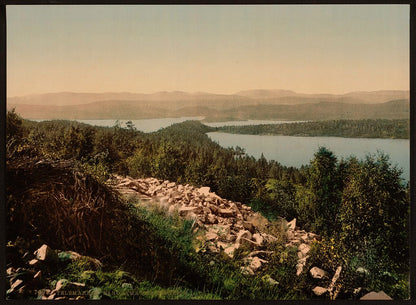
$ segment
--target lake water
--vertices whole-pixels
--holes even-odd
[[[208,126],[214,127],[229,126],[239,126],[250,125],[271,124],[281,124],[288,123],[307,122],[305,121],[287,121],[267,120],[247,120],[245,121],[235,121],[215,122],[201,122],[204,124]]]
[[[330,137],[306,137],[258,135],[250,135],[232,134],[216,132],[212,132],[207,135],[225,148],[238,146],[244,148],[247,154],[258,158],[263,154],[267,160],[275,160],[283,165],[297,167],[308,164],[311,159],[320,146],[324,146],[331,150],[338,158],[346,158],[353,155],[359,158],[364,158],[367,153],[375,153],[379,150],[387,153],[390,157],[393,164],[396,164],[403,169],[403,178],[409,181],[410,173],[410,144],[409,140],[396,139],[374,139],[352,138]],[[189,120],[201,120],[205,117],[181,117],[179,118],[167,118],[151,119],[131,120],[137,129],[144,132],[153,132],[171,125]],[[292,123],[296,121],[279,121],[250,120],[246,121],[234,121],[203,123],[209,126],[216,127],[234,125],[248,125]],[[116,120],[76,120],[84,123],[99,126],[111,127],[115,125]],[[122,127],[125,127],[126,120],[119,120]]]
[[[153,132],[158,130],[169,126],[176,123],[180,123],[189,120],[201,120],[205,117],[181,117],[179,118],[167,118],[149,119],[131,120],[134,125],[136,129],[144,132]],[[116,120],[76,120],[76,121],[88,124],[97,126],[110,127],[114,126],[116,124]],[[121,126],[121,127],[125,127],[125,123],[129,120],[118,120]]]
[[[145,132],[154,132],[160,129],[160,128],[164,128],[176,123],[180,123],[189,120],[203,120],[205,117],[181,117],[177,118],[165,118],[149,119],[131,120],[134,125],[136,129]],[[283,121],[261,120],[247,120],[245,121],[236,121],[214,122],[201,122],[204,124],[211,127],[232,126],[252,125],[265,124],[280,124],[285,123],[304,122],[306,121]],[[116,124],[116,120],[76,120],[76,121],[96,126],[111,127]],[[118,120],[122,127],[125,127],[125,123],[129,120]]]
[[[388,154],[393,165],[398,165],[398,167],[403,169],[403,178],[409,181],[410,173],[410,148],[409,140],[397,139],[378,139],[356,138],[326,137],[302,137],[271,135],[252,135],[232,134],[217,132],[212,132],[207,135],[214,141],[225,148],[238,146],[245,149],[246,154],[259,158],[263,152],[265,158],[269,160],[273,159],[286,166],[300,167],[302,165],[307,165],[320,146],[324,146],[330,150],[339,158],[346,158],[353,155],[359,158],[363,158],[369,153],[375,154],[377,150],[382,151]]]

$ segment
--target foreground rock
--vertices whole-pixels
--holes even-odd
[[[374,291],[369,293],[368,293],[359,299],[362,300],[394,300],[383,291],[375,292]]]
[[[243,246],[247,247],[254,253],[258,253],[271,243],[281,240],[287,240],[286,247],[296,247],[298,251],[297,275],[301,274],[309,256],[310,244],[317,236],[316,234],[296,229],[296,219],[289,222],[283,220],[282,232],[286,236],[277,236],[267,233],[267,228],[271,223],[259,213],[252,211],[250,207],[239,202],[235,202],[221,198],[207,187],[194,187],[188,184],[180,185],[167,180],[163,181],[153,178],[135,179],[128,177],[115,176],[109,182],[114,188],[127,197],[134,197],[140,200],[140,204],[146,206],[157,206],[164,209],[170,214],[177,213],[182,217],[193,221],[195,229],[206,230],[203,250],[218,253],[222,251],[232,258],[236,250]],[[242,268],[243,273],[252,274],[261,269],[263,265],[268,263],[266,254],[262,253],[263,257],[256,255],[249,255],[243,260],[245,264]]]
[[[53,290],[48,288],[47,281],[44,277],[44,273],[50,273],[51,269],[55,272],[68,263],[82,259],[84,262],[88,262],[92,269],[99,269],[102,265],[100,261],[94,258],[82,255],[73,251],[65,251],[55,250],[44,244],[32,254],[26,253],[23,258],[26,262],[26,266],[17,268],[13,267],[6,268],[6,276],[8,280],[8,288],[6,292],[6,299],[15,299],[32,298],[48,300],[67,300],[85,299],[86,291],[86,285],[82,283],[72,282],[62,278],[58,280]]]

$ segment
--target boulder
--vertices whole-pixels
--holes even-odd
[[[311,276],[315,279],[321,279],[326,278],[328,273],[324,270],[317,267],[312,267],[310,271]]]
[[[208,206],[213,214],[217,215],[219,210],[219,209],[216,205],[212,204],[211,204]]]
[[[50,293],[55,293],[62,290],[71,291],[78,291],[86,287],[84,283],[72,282],[71,282],[66,279],[60,279],[56,284],[55,289]]]
[[[288,240],[293,240],[295,238],[295,234],[294,234],[293,230],[287,230],[286,232],[286,236]]]
[[[6,270],[6,273],[7,275],[11,275],[17,271],[12,267],[10,267]]]
[[[303,256],[306,256],[307,254],[310,250],[311,249],[310,246],[304,243],[300,244],[298,248],[300,252],[301,252]]]
[[[215,215],[210,213],[210,214],[207,215],[206,220],[209,224],[214,224],[218,223],[217,217]]]
[[[174,182],[170,182],[172,183],[169,183],[165,186],[168,188],[172,188],[177,184]]]
[[[249,231],[245,230],[240,231],[237,235],[236,242],[237,243],[241,244],[241,240],[243,237],[250,240],[252,236],[252,235]]]
[[[298,276],[302,273],[303,269],[306,264],[306,260],[310,257],[309,256],[305,256],[307,257],[304,257],[298,260],[298,262],[296,266],[297,271],[296,274]]]
[[[224,249],[224,251],[228,256],[232,258],[235,252],[235,250],[239,248],[239,245],[237,244],[233,244],[235,245],[232,245]]]
[[[296,226],[296,218],[293,219],[293,220],[287,223],[288,230],[295,230]]]
[[[375,292],[374,291],[367,293],[367,294],[360,298],[360,300],[394,300],[383,291]]]
[[[218,238],[218,236],[215,232],[209,231],[205,234],[206,241],[207,240],[214,240]]]
[[[254,233],[256,234],[253,234],[252,238],[257,245],[260,246],[261,246],[264,240],[264,238],[258,233]]]
[[[192,207],[194,206],[186,207],[182,207],[184,206],[180,207],[178,211],[180,216],[184,217],[191,213],[195,213],[197,211],[198,207]]]
[[[312,290],[315,295],[320,296],[324,294],[328,291],[328,289],[323,287],[317,286],[312,289]]]
[[[47,297],[47,300],[54,300],[56,295],[56,292],[52,293]]]
[[[32,277],[37,280],[42,278],[42,273],[40,270]]]
[[[249,265],[249,268],[255,272],[261,268],[262,264],[267,263],[267,261],[259,258],[260,257],[254,256],[256,257],[253,257]]]
[[[255,248],[259,245],[257,244],[253,241],[244,237],[242,237],[239,242],[239,244],[244,245],[248,245],[249,249],[253,250]]]
[[[18,279],[16,280],[15,280],[12,284],[10,288],[12,290],[16,290],[21,287],[22,287],[24,283],[23,280],[19,279]]]
[[[341,273],[342,269],[342,267],[340,266],[338,266],[334,275],[329,286],[328,290],[332,291],[335,285],[335,284],[339,277]]]
[[[54,291],[51,293],[58,291],[59,291],[66,286],[69,282],[67,279],[61,279],[56,283]]]
[[[33,259],[28,262],[28,263],[31,267],[38,268],[40,267],[41,263],[41,261],[37,259]]]
[[[226,239],[226,241],[230,242],[234,242],[236,239],[236,235],[230,234],[228,234],[225,239]]]
[[[48,262],[56,262],[58,261],[58,257],[55,251],[45,244],[38,249],[33,253],[36,255],[37,260]]]
[[[223,208],[218,210],[218,214],[223,217],[232,217],[234,215],[234,211],[231,209],[227,209]]]
[[[210,187],[202,187],[198,189],[198,192],[203,195],[208,196],[210,193]]]

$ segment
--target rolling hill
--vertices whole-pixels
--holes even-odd
[[[250,90],[231,95],[204,93],[190,93],[178,91],[172,92],[159,92],[151,94],[125,93],[77,93],[65,92],[7,98],[7,106],[9,110],[14,108],[22,117],[30,119],[135,119],[192,116],[205,116],[207,120],[213,121],[245,119],[277,119],[300,120],[380,118],[395,119],[409,117],[409,91],[401,91],[354,92],[341,95],[321,94],[303,94],[285,90]]]

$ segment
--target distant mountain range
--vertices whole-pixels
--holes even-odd
[[[299,119],[310,120],[315,119],[360,118],[409,118],[409,91],[389,90],[391,91],[353,92],[341,95],[327,94],[304,94],[286,90],[248,90],[229,95],[205,93],[201,92],[189,93],[180,91],[168,92],[159,92],[151,94],[129,93],[76,93],[70,92],[50,93],[17,97],[11,97],[7,99],[7,109],[15,108],[16,112],[25,118],[36,119],[131,119],[154,118],[189,116],[204,116],[209,120],[248,119]]]

